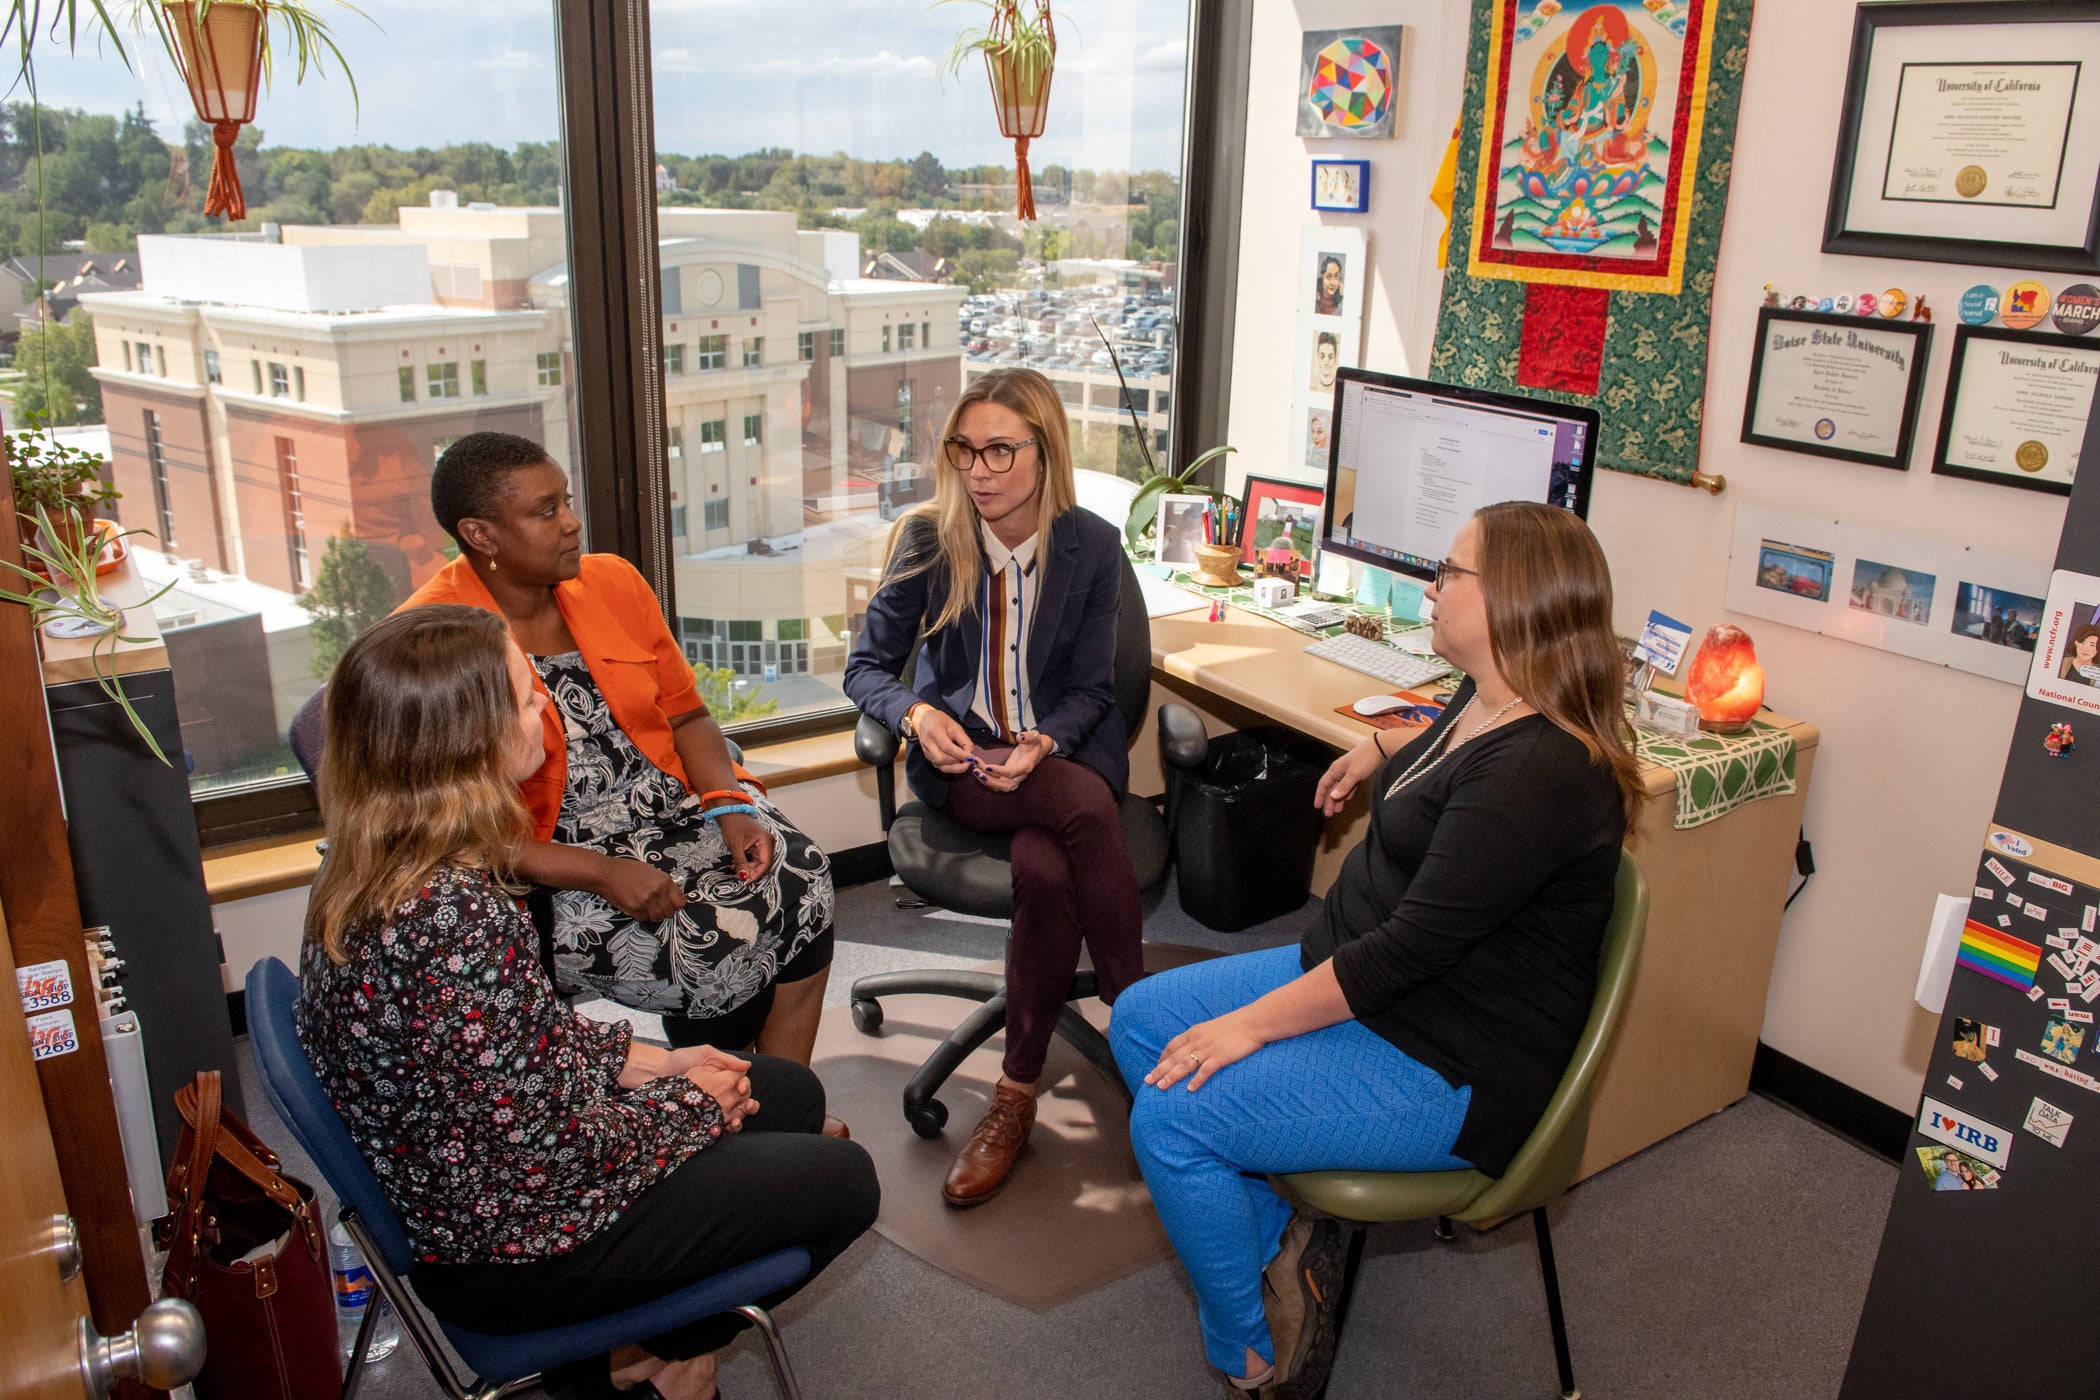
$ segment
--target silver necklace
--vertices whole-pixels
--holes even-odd
[[[1437,749],[1433,758],[1426,752],[1391,784],[1384,795],[1384,800],[1390,800],[1399,790],[1418,777],[1430,772],[1456,747],[1477,737],[1491,727],[1513,708],[1522,702],[1522,696],[1514,698],[1469,732],[1457,743],[1450,742],[1450,735],[1457,726],[1457,720],[1445,732],[1444,741]],[[1468,702],[1465,713],[1470,712],[1477,700],[1477,696]]]

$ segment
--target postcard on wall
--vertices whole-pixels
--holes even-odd
[[[2027,680],[2026,693],[2031,697],[2082,712],[2100,714],[2100,577],[2057,570],[2051,577],[2040,619],[2039,634]]]

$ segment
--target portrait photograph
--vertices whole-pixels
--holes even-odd
[[[1928,625],[1937,576],[1860,558],[1855,561],[1849,604],[1851,609],[1920,626]]]
[[[1308,387],[1316,395],[1331,398],[1335,390],[1336,377],[1340,363],[1340,337],[1333,330],[1316,330],[1311,337],[1309,361],[1311,366]]]
[[[1312,291],[1314,314],[1324,316],[1344,315],[1346,254],[1323,252],[1319,255],[1317,273]]]
[[[1324,473],[1329,464],[1332,410],[1323,406],[1308,411],[1306,467]]]

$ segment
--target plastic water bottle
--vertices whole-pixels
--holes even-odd
[[[368,1363],[380,1361],[392,1353],[400,1340],[397,1323],[371,1272],[345,1227],[337,1220],[329,1229],[329,1254],[339,1333],[339,1347],[346,1360],[350,1356],[368,1307],[375,1305],[383,1309],[375,1325],[365,1358]]]

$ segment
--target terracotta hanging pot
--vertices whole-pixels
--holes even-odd
[[[262,66],[267,0],[164,0],[162,9],[197,116],[211,127],[215,149],[204,211],[206,217],[222,214],[230,221],[244,220],[247,214],[233,149],[242,125],[254,121]]]
[[[984,53],[1001,134],[1014,141],[1017,176],[1017,218],[1030,222],[1037,217],[1028,158],[1029,141],[1043,134],[1054,69],[1056,44],[1048,0],[1039,0],[1035,22],[1047,44],[1047,55],[1040,45],[1015,45],[1019,16],[1018,2],[999,5],[987,29]]]

